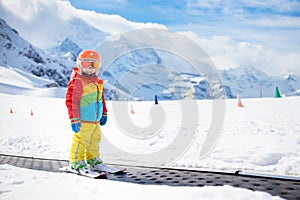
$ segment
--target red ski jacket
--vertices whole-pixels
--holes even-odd
[[[99,79],[96,75],[89,76],[85,76],[78,73],[78,68],[74,68],[71,79],[68,85],[68,89],[66,95],[66,105],[68,109],[69,119],[70,117],[71,122],[79,121],[95,123],[99,123],[101,117],[107,115],[107,110],[105,101],[104,96],[104,91],[103,80]]]

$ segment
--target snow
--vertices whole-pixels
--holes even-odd
[[[11,68],[0,67],[0,76],[1,78],[0,83],[3,84],[10,84],[16,86],[23,87],[27,87],[31,88],[44,86],[44,85],[53,83],[52,81],[45,79],[40,78],[31,74],[25,72],[19,69],[10,67]],[[12,81],[13,79],[13,83]]]
[[[168,165],[171,167],[204,169],[210,171],[226,171],[233,172],[238,169],[243,171],[286,176],[300,177],[300,118],[299,97],[278,98],[242,99],[243,107],[238,107],[235,99],[226,100],[225,117],[221,134],[219,139],[209,155],[204,158],[200,158],[200,151],[208,131],[212,116],[212,100],[203,100],[197,101],[199,119],[192,143],[188,145],[182,155]],[[16,82],[13,77],[9,79],[3,79],[14,71],[6,70],[6,75],[0,78],[0,153],[49,158],[68,159],[68,155],[72,134],[61,88],[52,88],[49,94],[49,88],[35,88],[29,82],[38,80],[19,78]],[[232,187],[227,185],[215,187],[178,187],[151,185],[142,185],[104,180],[95,180],[69,174],[40,171],[19,168],[8,165],[0,165],[0,199],[59,199],[72,197],[72,199],[92,198],[127,199],[199,199],[281,199],[278,197],[274,197],[265,192],[256,192],[245,189]],[[103,159],[107,162],[116,163],[143,164],[129,155],[135,153],[144,156],[153,152],[158,152],[168,146],[176,136],[181,124],[182,106],[180,101],[159,101],[159,106],[163,109],[165,121],[158,132],[147,137],[147,132],[142,132],[143,136],[138,138],[122,133],[115,115],[121,114],[115,108],[115,102],[107,101],[109,112],[109,121],[102,129],[103,140],[100,146]],[[134,124],[142,130],[152,124],[154,102],[128,102],[128,113],[132,107],[136,114],[128,114],[130,119]],[[116,152],[108,152],[105,142],[110,141],[129,156],[125,157],[118,156]],[[22,88],[31,88],[26,93],[22,93]],[[11,90],[3,86],[4,80]],[[11,108],[14,113],[9,113]]]
[[[21,95],[37,96],[42,97],[40,96],[53,97],[64,97],[66,89],[64,88],[45,88],[47,84],[48,85],[53,84],[53,81],[43,78],[35,76],[32,74],[13,67],[4,67],[0,66],[0,91],[5,91],[6,94]]]
[[[210,101],[198,101],[200,122],[196,134],[195,139],[184,155],[170,165],[174,167],[193,168],[201,168],[215,170],[233,171],[238,169],[281,175],[300,176],[300,126],[299,97],[290,97],[279,99],[272,98],[252,99],[242,99],[245,108],[236,107],[236,100],[226,100],[226,116],[221,137],[210,155],[204,158],[200,158],[200,150],[210,123],[211,109]],[[67,159],[69,144],[65,141],[71,141],[72,132],[69,126],[69,122],[63,98],[47,98],[0,94],[1,130],[0,153],[20,154],[41,157]],[[159,104],[165,109],[166,119],[164,126],[160,132],[146,139],[136,139],[125,134],[121,131],[115,119],[112,102],[108,101],[107,105],[110,112],[109,123],[102,128],[103,134],[106,138],[121,150],[129,153],[146,154],[159,151],[167,146],[175,137],[180,126],[181,118],[175,113],[180,113],[180,104],[175,101],[164,101]],[[147,127],[151,121],[150,116],[144,115],[150,112],[153,102],[132,102],[135,115],[130,115],[130,119],[137,125],[141,127]],[[122,158],[103,155],[108,162],[121,162],[139,164],[135,159],[130,157]],[[14,114],[8,113],[11,107]],[[33,116],[29,115],[32,109]],[[107,151],[104,147],[103,152]]]
[[[299,105],[300,97],[289,97],[280,99],[271,98],[249,99],[242,99],[245,108],[236,107],[236,99],[226,100],[226,113],[220,136],[210,154],[203,158],[200,156],[203,143],[209,131],[212,117],[216,113],[212,113],[213,100],[206,100],[196,101],[199,120],[192,141],[184,146],[182,154],[170,163],[166,163],[170,167],[233,172],[237,170],[283,176],[300,177],[300,110]],[[45,88],[51,81],[31,75],[15,68],[0,67],[0,153],[49,158],[67,159],[72,135],[66,108],[64,102],[65,88]],[[151,185],[141,185],[105,180],[95,180],[68,174],[32,170],[14,167],[9,165],[0,165],[0,199],[64,199],[72,197],[72,199],[92,198],[125,199],[221,199],[281,199],[272,196],[265,192],[256,192],[245,189],[232,187],[227,185],[215,187],[178,187]],[[155,27],[166,29],[163,25],[147,23],[148,24],[131,22],[117,15],[107,15],[85,10],[79,10],[72,7],[68,1],[55,1],[51,3],[46,0],[41,1],[23,2],[0,1],[1,16],[20,31],[20,35],[41,48],[53,47],[64,39],[69,38],[74,40],[83,47],[93,46],[104,40],[109,35],[139,28]],[[157,131],[150,126],[157,116],[152,114],[154,106],[152,102],[129,102],[128,111],[133,108],[136,114],[129,116],[130,121],[140,131],[141,137],[136,137],[124,134],[117,119],[118,111],[114,110],[114,102],[107,101],[107,105],[110,112],[108,124],[102,128],[104,140],[101,144],[101,150],[104,161],[113,163],[144,164],[130,155],[136,154],[143,156],[166,149],[176,137],[181,128],[182,106],[180,101],[160,101],[157,107],[163,110],[161,117],[165,119]],[[201,40],[203,44],[209,52],[218,52],[211,58],[218,64],[219,60],[224,66],[224,59],[220,59],[219,50],[211,50],[211,47],[222,46],[241,46],[241,52],[259,52],[264,48],[252,44],[245,48],[245,43],[226,38],[224,42],[221,35],[208,41]],[[9,53],[5,59],[11,62],[12,66],[21,68],[20,64],[27,65],[32,62],[28,58],[16,59],[18,49]],[[16,47],[25,47],[30,50],[34,49],[29,43],[18,37],[15,31],[5,29],[16,43]],[[116,152],[110,152],[106,141],[111,143],[127,156],[122,157]],[[164,63],[177,63],[182,61],[172,60],[172,56],[159,52],[159,56],[165,55]],[[269,54],[263,61],[268,60],[268,66],[276,53]],[[94,35],[99,34],[94,40],[86,40],[89,36],[87,32]],[[288,55],[274,57],[286,60]],[[186,132],[190,131],[189,127],[182,127]],[[272,67],[276,63],[278,59],[273,60]],[[220,45],[211,45],[213,41]],[[243,91],[249,95],[249,89]],[[297,60],[295,55],[292,60]],[[251,93],[257,92],[256,88]],[[42,19],[45,23],[39,23]],[[266,62],[257,63],[261,65]]]
[[[227,100],[226,109],[226,118],[224,123],[222,136],[213,152],[205,159],[197,161],[196,145],[190,149],[188,153],[180,161],[184,167],[197,165],[201,167],[205,166],[209,168],[218,169],[224,169],[233,167],[246,170],[252,170],[265,173],[270,172],[273,174],[299,176],[300,166],[300,156],[299,152],[300,148],[300,125],[299,120],[300,118],[299,97],[291,97],[278,99],[272,98],[250,99],[241,99],[245,108],[240,108],[236,106],[238,100]]]
[[[203,199],[207,199],[211,200],[224,198],[228,199],[251,200],[282,199],[263,192],[255,192],[245,189],[228,186],[221,186],[215,187],[207,186],[199,188],[200,187],[176,187],[152,185],[142,185],[127,183],[105,180],[92,179],[84,177],[76,176],[70,174],[46,172],[18,168],[7,165],[0,165],[0,170],[1,184],[0,195],[1,199],[31,199],[67,199],[71,198],[75,200],[84,199],[96,199],[100,197],[103,199],[125,199],[138,200],[143,199],[147,200],[158,199]]]

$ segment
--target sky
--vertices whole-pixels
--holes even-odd
[[[77,0],[70,0],[71,4],[77,8],[93,10],[101,13],[112,14],[117,14],[122,16],[129,20],[139,22],[154,22],[168,25],[171,24],[182,24],[203,22],[209,20],[210,23],[219,18],[238,17],[236,16],[251,17],[258,17],[263,16],[265,17],[278,15],[285,16],[300,16],[300,2],[297,0],[266,0],[262,1],[254,0],[248,1],[244,0],[240,1],[220,0],[183,0],[179,1],[171,0],[154,0],[150,1],[144,0],[117,0],[113,1],[107,0],[87,0],[83,1]]]
[[[284,42],[284,37],[296,30],[299,34],[300,26],[300,0],[244,0],[240,1],[228,0],[156,0],[152,1],[142,0],[118,0],[114,1],[106,0],[88,0],[84,1],[76,0],[70,0],[71,4],[77,8],[88,10],[93,10],[100,13],[120,15],[130,21],[147,23],[148,22],[163,24],[171,29],[178,30],[189,30],[205,36],[220,35],[225,35],[239,39],[247,39],[257,41],[261,40],[257,34],[267,40],[266,36],[276,39],[273,43]],[[295,35],[288,35],[296,40],[300,37]]]
[[[185,32],[203,45],[202,47],[212,56],[216,65],[223,64],[227,66],[247,65],[251,61],[253,66],[257,63],[270,66],[265,72],[272,72],[272,65],[277,73],[295,73],[300,75],[300,66],[298,62],[300,59],[300,29],[300,0],[243,0],[239,1],[229,0],[155,0],[151,1],[143,0],[88,0],[84,1],[76,0],[70,0],[71,4],[78,9],[93,10],[99,13],[119,15],[130,21],[145,23],[149,22],[161,24],[165,25],[169,30]],[[281,57],[281,59],[271,60],[275,57]],[[237,59],[225,59],[233,56]],[[244,64],[241,60],[245,60]]]

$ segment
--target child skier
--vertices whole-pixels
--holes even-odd
[[[92,50],[84,50],[78,55],[77,62],[77,67],[73,69],[72,77],[68,85],[68,89],[66,95],[66,104],[71,122],[71,127],[74,132],[70,152],[70,160],[69,164],[72,169],[79,170],[84,169],[97,168],[97,165],[101,165],[102,161],[99,156],[99,145],[101,137],[100,127],[99,124],[102,126],[106,124],[107,118],[107,110],[104,98],[104,93],[103,80],[99,79],[97,76],[100,70],[101,59],[98,53]]]

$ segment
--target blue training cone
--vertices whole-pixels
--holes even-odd
[[[158,104],[158,98],[156,94],[155,97],[155,104]]]

